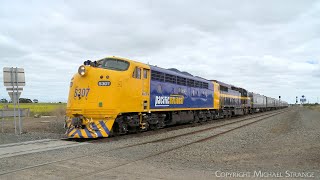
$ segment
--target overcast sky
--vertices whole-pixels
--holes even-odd
[[[214,79],[246,88],[247,90],[277,98],[280,94],[284,100],[294,104],[296,96],[305,95],[310,102],[316,102],[318,96],[320,102],[320,1],[302,0],[270,0],[260,1],[232,0],[209,1],[166,0],[138,0],[116,1],[112,0],[90,1],[81,0],[71,1],[28,1],[4,0],[0,3],[0,65],[1,69],[0,78],[0,98],[8,98],[3,82],[2,67],[21,67],[25,69],[26,85],[21,96],[45,102],[67,101],[70,79],[84,60],[90,59],[94,60],[113,55],[124,57],[166,68],[176,68],[207,79]]]

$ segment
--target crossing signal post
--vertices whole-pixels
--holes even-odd
[[[302,105],[307,101],[304,95],[302,95],[302,98],[300,100],[301,105]]]
[[[22,132],[22,124],[20,110],[19,98],[23,90],[23,88],[25,85],[25,76],[24,69],[22,68],[4,67],[3,70],[3,80],[4,84],[14,106],[14,116],[15,130],[15,134],[18,134],[17,131],[16,112],[16,104],[18,109],[19,129],[19,134],[21,134]]]

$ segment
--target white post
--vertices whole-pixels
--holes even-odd
[[[4,113],[2,108],[1,112],[2,110],[2,133],[4,133]]]
[[[18,70],[17,66],[15,70],[16,78],[17,93],[16,98],[17,96],[18,110],[19,125],[19,133],[21,136],[22,132],[22,126],[21,117],[20,112],[21,114],[20,110],[19,97],[19,91],[18,76]]]
[[[14,106],[14,120],[15,130],[15,134],[17,134],[16,121],[16,105],[15,100],[16,96],[15,91],[13,77],[13,67],[11,67],[11,81],[13,94],[12,97],[13,95],[12,102]]]

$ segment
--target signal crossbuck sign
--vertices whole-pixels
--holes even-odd
[[[6,86],[6,90],[7,90],[10,97],[13,103],[17,103],[23,89],[22,87],[25,86],[25,78],[24,69],[22,68],[4,67],[3,70],[3,78],[4,86]]]

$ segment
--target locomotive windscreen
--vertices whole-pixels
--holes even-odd
[[[124,71],[128,69],[129,67],[129,62],[122,60],[109,58],[105,58],[107,59],[101,60],[101,67],[107,69],[113,70]]]

